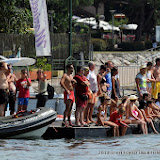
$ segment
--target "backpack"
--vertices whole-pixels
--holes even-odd
[[[47,89],[48,95],[48,99],[53,99],[54,95],[54,87],[49,84],[48,83]]]

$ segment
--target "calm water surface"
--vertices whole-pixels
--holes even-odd
[[[98,159],[106,159],[131,160],[135,160],[139,159],[144,160],[148,159],[155,160],[160,160],[160,135],[149,135],[145,136],[141,135],[132,135],[119,138],[94,139],[72,140],[59,139],[57,140],[45,140],[41,139],[33,140],[22,140],[10,139],[0,140],[0,160],[39,160],[53,160],[57,159],[69,160],[74,159],[78,160],[81,159],[85,160]]]

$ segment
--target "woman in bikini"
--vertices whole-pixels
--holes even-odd
[[[135,103],[138,98],[134,95],[132,95],[129,97],[130,101],[129,103],[126,107],[126,118],[125,123],[130,124],[139,124],[141,127],[143,134],[148,134],[148,130],[147,125],[141,112],[137,107]]]
[[[99,73],[97,75],[97,80],[99,92],[98,91],[99,94],[106,93],[107,95],[107,87],[109,87],[109,84],[106,83],[106,80],[104,76],[105,76],[106,70],[106,66],[105,65],[101,65],[100,68]]]
[[[107,95],[103,93],[104,94],[100,95],[100,98],[99,96],[101,104],[100,105],[98,108],[98,112],[97,117],[98,118],[97,121],[98,125],[106,126],[110,126],[113,127],[113,136],[119,136],[119,126],[113,122],[112,122],[108,120],[106,120],[107,118],[107,107],[105,106],[109,105],[110,99]]]

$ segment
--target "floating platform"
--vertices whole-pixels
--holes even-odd
[[[44,139],[59,139],[63,138],[70,139],[74,139],[91,138],[102,138],[111,137],[113,132],[113,129],[110,127],[96,126],[95,124],[91,124],[90,127],[63,127],[61,126],[62,122],[63,121],[56,121],[52,123],[43,136]],[[141,128],[139,125],[135,124],[131,124],[128,126],[130,126],[127,130],[126,135],[129,134],[142,134]],[[157,122],[154,122],[156,128],[159,133],[160,133],[160,121],[155,121]],[[150,126],[148,124],[148,132],[151,133],[152,133],[152,130]]]

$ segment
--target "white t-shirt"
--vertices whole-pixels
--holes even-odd
[[[115,77],[116,80],[119,79],[119,74],[116,74]]]
[[[97,92],[98,90],[97,81],[97,77],[94,71],[89,70],[89,75],[88,73],[87,79],[88,79],[90,83],[90,87],[92,91],[93,92]]]

